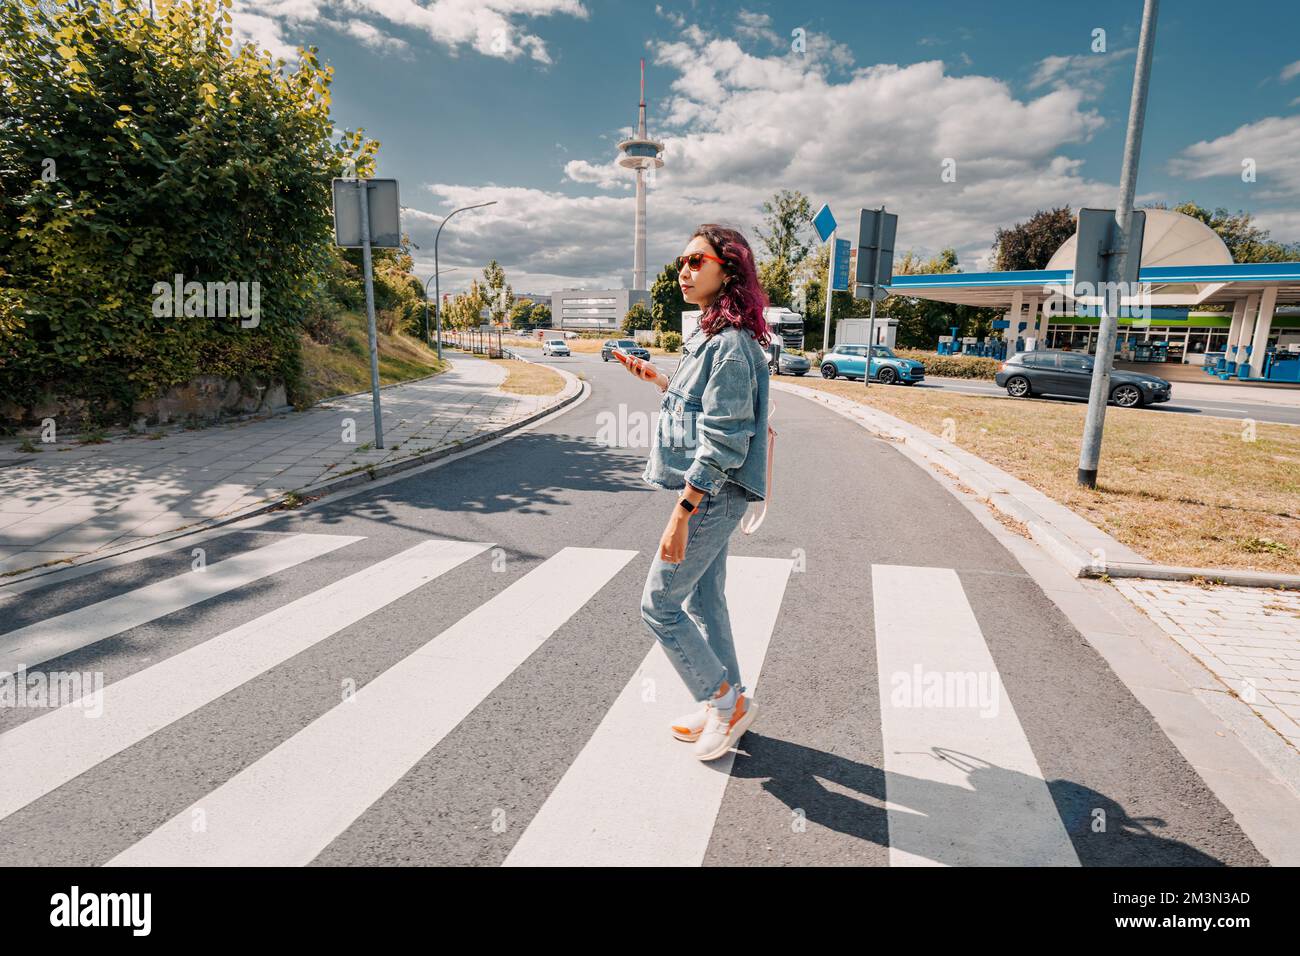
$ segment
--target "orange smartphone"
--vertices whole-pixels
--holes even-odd
[[[615,348],[611,350],[614,356],[638,377],[651,382],[658,381],[658,371],[648,363]]]

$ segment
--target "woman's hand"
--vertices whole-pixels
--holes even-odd
[[[660,559],[668,563],[677,564],[684,559],[689,528],[689,514],[679,506],[675,506],[673,514],[669,521],[661,538],[659,549]]]
[[[669,383],[669,378],[649,363],[629,355],[615,351],[615,355],[628,371],[639,378],[655,383],[661,391],[665,391]]]

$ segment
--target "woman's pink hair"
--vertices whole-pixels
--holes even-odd
[[[729,325],[747,330],[762,347],[767,348],[770,337],[763,310],[770,302],[758,279],[754,258],[749,244],[739,231],[713,223],[697,226],[691,238],[702,237],[712,246],[716,254],[724,260],[722,268],[727,278],[722,288],[701,317],[700,327],[710,337]]]

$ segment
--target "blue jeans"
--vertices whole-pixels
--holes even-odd
[[[725,596],[725,582],[729,540],[744,515],[749,503],[741,486],[726,480],[716,494],[705,496],[688,519],[687,543],[683,560],[677,564],[667,563],[656,553],[645,584],[640,614],[697,701],[715,698],[725,680],[743,692]]]

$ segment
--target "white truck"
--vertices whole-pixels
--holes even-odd
[[[782,307],[769,307],[764,309],[764,315],[771,335],[780,342],[783,350],[802,350],[804,341],[804,320],[800,314]],[[701,314],[699,310],[682,312],[682,329],[683,341],[687,340],[697,330]]]
[[[838,320],[836,324],[834,345],[851,344],[868,344],[870,318],[848,318]],[[896,342],[898,320],[894,318],[876,316],[875,325],[876,345],[882,345],[892,349]]]

